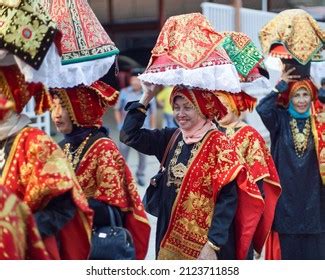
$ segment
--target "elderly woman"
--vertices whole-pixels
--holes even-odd
[[[158,259],[223,259],[246,258],[247,250],[256,226],[253,222],[259,219],[263,203],[256,186],[246,178],[246,173],[238,158],[233,146],[222,133],[218,131],[212,121],[215,115],[223,116],[226,111],[216,96],[212,92],[176,86],[173,90],[170,99],[175,118],[181,131],[167,157],[164,174],[156,190],[159,194],[157,230],[156,235],[156,253]],[[158,87],[146,85],[140,102],[128,103],[126,107],[128,112],[120,134],[121,141],[145,154],[154,155],[161,161],[167,145],[172,136],[177,128],[167,128],[160,130],[141,129],[145,118],[147,105],[159,90]],[[240,215],[236,215],[237,208],[241,209],[243,196],[247,207],[238,212],[244,216],[252,218],[249,223],[244,221]],[[235,215],[242,224],[234,229]],[[249,192],[246,183],[252,185]]]
[[[136,184],[129,168],[114,142],[108,136],[108,132],[103,126],[103,116],[107,109],[115,104],[120,93],[105,83],[98,81],[89,86],[82,86],[66,89],[52,89],[53,101],[53,106],[51,115],[58,131],[63,134],[64,139],[59,143],[76,172],[77,178],[89,202],[90,206],[95,211],[94,222],[94,227],[109,225],[109,215],[107,205],[117,208],[124,219],[124,225],[130,232],[133,237],[137,259],[144,259],[146,255],[149,241],[150,229],[144,208],[137,190]]]
[[[226,134],[232,141],[245,161],[248,170],[254,181],[258,186],[263,196],[265,203],[265,210],[254,235],[253,246],[256,251],[260,254],[270,231],[273,221],[276,204],[280,195],[281,191],[280,183],[277,171],[273,160],[270,151],[261,135],[252,127],[241,120],[241,113],[247,111],[253,111],[257,100],[243,92],[234,95],[224,92],[215,92],[222,103],[227,109],[227,115],[219,120],[217,125],[218,129]],[[251,249],[249,258],[254,257]]]
[[[310,80],[296,80],[300,76],[291,74],[294,68],[282,73],[282,79],[271,93],[260,101],[256,109],[270,133],[271,139],[271,152],[279,174],[282,188],[282,194],[277,204],[273,228],[273,233],[270,237],[269,248],[280,248],[276,257],[284,259],[325,259],[325,189],[321,174],[320,161],[322,157],[318,146],[323,143],[321,132],[315,124],[315,119],[311,113],[312,103],[318,91]]]

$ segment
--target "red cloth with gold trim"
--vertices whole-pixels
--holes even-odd
[[[254,235],[253,245],[255,250],[260,253],[271,230],[277,202],[281,193],[281,189],[280,180],[273,160],[269,150],[264,140],[258,132],[252,126],[245,125],[234,133],[230,138],[238,149],[245,161],[249,172],[255,183],[258,181],[263,180],[263,184],[265,208]]]
[[[224,102],[229,105],[232,111],[238,116],[243,112],[247,110],[251,113],[255,107],[257,100],[257,99],[249,95],[244,92],[242,92],[235,94],[230,94],[226,92],[225,92],[218,91],[213,93],[222,101],[220,102]]]
[[[139,78],[144,81],[156,84],[161,84],[167,86],[183,85],[193,87],[212,90],[228,90],[231,92],[238,92],[240,87],[237,73],[225,50],[220,46],[225,36],[215,31],[205,17],[199,13],[193,13],[170,17],[165,23],[160,33],[155,46],[152,51],[151,58],[145,71]]]
[[[319,169],[323,185],[325,185],[325,104],[321,103],[318,99],[313,103],[312,110],[312,128],[313,134],[319,165]]]
[[[0,260],[21,260],[26,259],[47,260],[49,257],[37,228],[35,221],[30,210],[17,196],[1,185],[0,186]]]
[[[63,226],[56,237],[52,236],[44,238],[44,242],[51,259],[85,259],[88,257],[90,245],[90,234],[92,219],[92,212],[88,207],[87,201],[78,183],[71,166],[62,151],[53,140],[42,131],[35,128],[24,128],[15,138],[4,167],[0,183],[12,191],[27,204],[33,213],[44,208],[48,204],[50,200],[66,192],[71,192],[73,200],[78,209],[73,219]],[[57,242],[56,238],[59,238],[60,246]]]
[[[225,106],[223,106],[219,99],[215,96],[213,92],[211,91],[196,89],[190,89],[185,87],[179,86],[175,86],[172,91],[170,97],[170,103],[173,107],[173,101],[175,97],[179,96],[188,100],[198,110],[200,115],[206,118],[210,119],[214,119],[216,116],[219,120],[227,114],[227,110]]]
[[[94,198],[105,203],[118,207],[125,215],[125,226],[130,232],[133,238],[136,250],[136,259],[144,259],[147,253],[150,235],[150,226],[144,208],[131,172],[125,161],[114,142],[108,138],[100,138],[94,142],[84,155],[76,171],[77,178],[87,198]]]
[[[304,10],[298,9],[291,9],[289,10],[285,10],[278,14],[271,20],[260,30],[259,35],[260,42],[264,53],[267,54],[271,51],[273,44],[282,44],[285,48],[276,48],[273,52],[273,56],[280,52],[280,56],[285,51],[287,51],[291,57],[295,59],[300,63],[304,65],[314,58],[324,46],[325,38],[325,31],[321,29],[316,20]]]
[[[99,21],[86,0],[42,0],[44,8],[49,12],[51,17],[57,24],[59,29],[62,33],[61,49],[62,55],[62,65],[100,59],[118,54],[119,51]]]
[[[238,204],[235,218],[236,238],[236,255],[237,259],[245,259],[257,225],[259,221],[264,208],[264,203],[257,186],[253,183],[244,166],[240,164],[234,145],[228,140],[226,136],[217,130],[209,131],[199,148],[194,155],[189,164],[185,174],[172,211],[168,228],[162,241],[158,257],[160,259],[197,259],[201,250],[207,241],[207,234],[210,227],[216,200],[221,189],[231,181],[236,180],[238,187]]]
[[[45,88],[41,83],[27,83],[24,78],[17,65],[12,65],[8,66],[0,66],[0,92],[10,101],[14,103],[14,109],[17,113],[21,113],[23,109],[30,99],[33,97],[35,98],[35,113],[39,114],[43,113],[51,107],[51,98],[48,92]]]
[[[80,86],[66,89],[60,88],[51,89],[51,95],[58,95],[62,102],[64,106],[68,111],[71,119],[73,123],[79,126],[86,127],[102,126],[102,118],[105,112],[110,106],[114,106],[118,99],[119,93],[116,89],[101,81],[96,81],[90,86]]]

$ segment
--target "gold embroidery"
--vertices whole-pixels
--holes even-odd
[[[296,119],[293,118],[290,122],[290,126],[293,138],[295,149],[296,154],[298,157],[302,157],[307,147],[309,137],[311,129],[310,121],[309,118],[306,122],[302,132],[299,131],[299,128],[298,128]]]

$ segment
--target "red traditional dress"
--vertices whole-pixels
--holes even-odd
[[[273,160],[268,147],[260,134],[252,127],[247,124],[236,129],[234,128],[226,131],[226,135],[230,138],[243,158],[249,171],[250,175],[255,183],[262,180],[262,187],[264,195],[265,208],[254,235],[253,248],[260,254],[271,230],[274,217],[275,209],[278,199],[281,193],[281,189],[279,177]],[[217,95],[227,103],[232,111],[239,116],[242,112],[247,110],[252,111],[256,103],[256,99],[242,92],[235,95],[224,93],[217,93]]]
[[[1,173],[0,183],[9,189],[28,205],[33,214],[41,212],[55,198],[65,193],[70,192],[73,201],[77,209],[73,218],[60,229],[57,236],[51,235],[44,237],[44,243],[51,259],[86,259],[88,255],[92,213],[89,208],[72,169],[68,163],[62,151],[52,139],[39,129],[26,127],[27,122],[20,122],[22,118],[19,114],[30,99],[34,96],[36,103],[35,111],[40,112],[50,107],[50,97],[42,84],[27,84],[16,66],[5,66],[0,68],[0,89],[5,98],[10,101],[14,110],[17,114],[8,112],[8,103],[1,101],[0,119],[3,123],[1,127],[1,146],[0,169]],[[6,123],[12,118],[18,121]]]
[[[17,198],[17,196],[12,193],[7,189],[0,185],[0,260],[12,260],[35,259],[41,260],[42,259],[49,259],[49,256],[45,248],[30,210],[27,206]]]
[[[134,180],[130,170],[114,142],[98,129],[102,126],[102,117],[109,106],[113,106],[117,99],[119,94],[116,90],[102,82],[97,82],[88,87],[84,86],[67,89],[53,89],[51,94],[59,96],[63,105],[68,111],[71,119],[75,126],[74,130],[87,132],[82,142],[87,143],[81,154],[80,159],[74,166],[79,183],[88,199],[92,198],[105,203],[109,205],[118,207],[124,214],[124,226],[131,232],[135,246],[137,259],[144,259],[148,248],[150,232],[150,228],[146,214]],[[65,152],[69,159],[69,147],[74,144],[65,135],[65,139],[60,143],[64,148]],[[77,150],[84,144],[78,142]]]
[[[12,191],[30,207],[32,213],[42,209],[54,198],[66,192],[70,191],[74,202],[78,209],[73,219],[62,228],[59,233],[60,248],[54,236],[46,237],[44,242],[51,258],[58,259],[86,259],[89,251],[89,243],[91,219],[91,212],[89,208],[71,167],[67,162],[63,152],[53,141],[53,140],[42,131],[35,128],[25,128],[16,136],[5,164],[0,181],[0,183]]]

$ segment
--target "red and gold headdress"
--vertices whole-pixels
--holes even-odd
[[[200,88],[210,90],[226,90],[232,92],[238,92],[240,88],[238,76],[235,68],[221,44],[225,37],[222,33],[216,32],[206,18],[200,13],[187,14],[170,17],[165,23],[160,33],[155,46],[152,51],[152,55],[146,70],[139,78],[146,82],[168,86],[182,85],[195,88]]]
[[[247,110],[250,112],[252,112],[256,105],[257,99],[249,95],[244,92],[241,92],[237,94],[230,94],[226,92],[222,92],[218,91],[220,92],[215,92],[215,94],[220,100],[221,98],[221,102],[225,102],[229,105],[233,112],[235,112],[238,117],[242,112],[243,112]]]
[[[179,86],[175,86],[171,94],[170,98],[170,102],[172,106],[174,101],[175,97],[179,96],[189,101],[198,111],[200,115],[206,117],[204,118],[213,119],[215,116],[219,119],[223,118],[227,114],[227,110],[225,106],[223,106],[219,99],[214,95],[212,91],[203,90],[197,89],[190,89],[185,87]]]
[[[79,86],[77,87],[64,89],[58,88],[51,89],[51,95],[58,95],[62,102],[64,107],[68,110],[70,117],[73,123],[79,126],[86,127],[93,127],[95,126],[100,127],[102,124],[102,118],[104,114],[108,107],[114,106],[117,101],[119,94],[114,88],[105,83],[101,81],[97,81],[90,86]]]
[[[302,88],[306,89],[307,91],[311,96],[313,101],[317,99],[318,88],[317,90],[317,88],[311,80],[307,79],[299,81],[291,82],[290,82],[286,91],[279,94],[278,97],[278,101],[277,99],[278,104],[284,107],[287,107],[292,96],[297,91]]]
[[[27,83],[24,78],[17,65],[12,65],[8,66],[0,66],[0,91],[9,101],[13,102],[14,106],[14,112],[21,113],[23,109],[30,99],[34,96],[36,105],[35,110],[36,114],[40,114],[51,108],[51,97],[47,91],[41,83]]]

